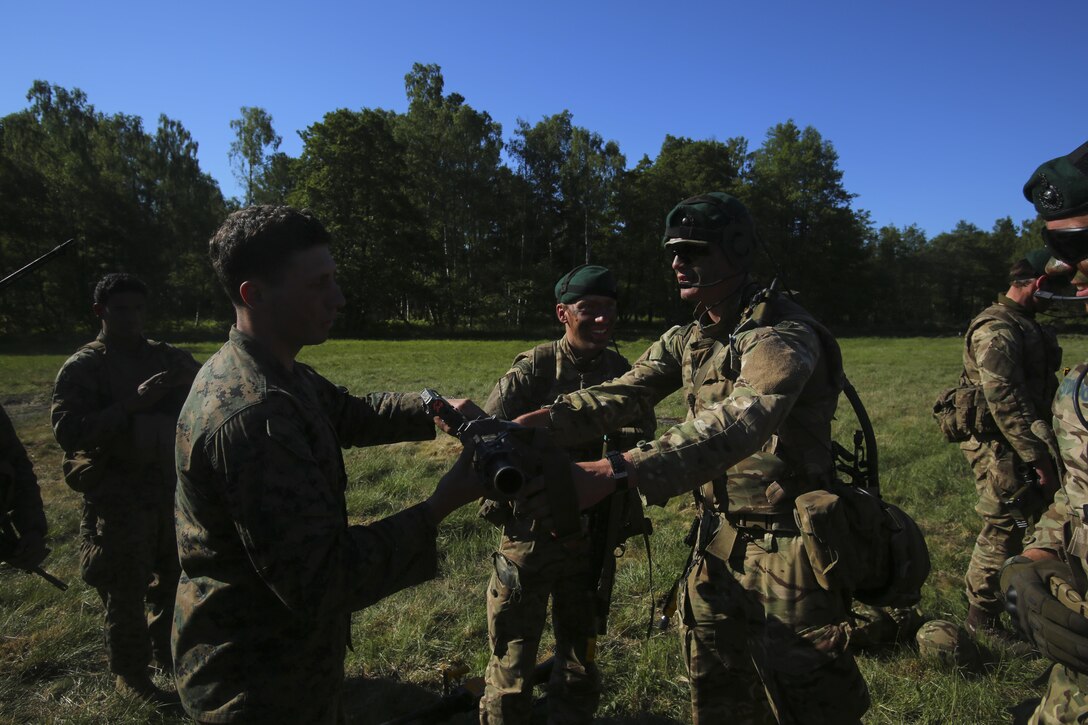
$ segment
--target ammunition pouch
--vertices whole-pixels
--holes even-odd
[[[961,442],[973,437],[982,437],[999,433],[999,429],[989,409],[980,385],[962,385],[942,391],[933,404],[932,414],[945,437],[949,442]]]

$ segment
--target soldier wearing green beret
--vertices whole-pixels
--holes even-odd
[[[1015,623],[1043,654],[1056,662],[1041,701],[1031,717],[1030,723],[1080,723],[1088,719],[1088,606],[1084,601],[1088,586],[1088,384],[1088,361],[1082,361],[1070,370],[1061,383],[1052,403],[1053,433],[1047,443],[1060,460],[1061,488],[1026,544],[1023,554],[1007,561],[1001,575],[1001,586]],[[1042,164],[1025,184],[1024,193],[1045,222],[1044,238],[1051,253],[1077,271],[1073,279],[1077,297],[1088,303],[1088,142],[1071,153]]]
[[[488,625],[491,657],[486,673],[486,687],[480,703],[480,723],[528,723],[537,653],[550,599],[555,640],[555,656],[548,689],[549,723],[589,723],[600,699],[600,673],[594,661],[596,627],[594,594],[597,584],[591,571],[588,541],[559,544],[529,520],[515,518],[510,504],[486,501],[480,513],[503,529],[499,550],[493,555],[494,569],[487,590]],[[631,369],[627,360],[609,347],[617,314],[617,287],[612,273],[602,266],[584,265],[567,272],[555,285],[555,315],[564,328],[563,338],[545,343],[517,355],[509,371],[499,380],[484,406],[487,413],[511,420],[553,402],[558,396],[616,378]],[[626,449],[654,435],[655,423],[651,412],[607,434],[566,448],[573,461],[586,461],[599,459],[606,448]],[[608,556],[604,565],[614,567],[614,559]]]
[[[583,507],[619,489],[635,487],[648,505],[664,505],[675,496],[695,494],[701,521],[692,563],[686,574],[680,610],[694,724],[731,722],[857,723],[870,704],[867,687],[848,648],[848,609],[850,593],[816,577],[793,514],[796,497],[834,484],[831,424],[843,382],[841,354],[832,334],[787,294],[755,283],[750,273],[758,242],[753,221],[742,202],[718,191],[685,199],[667,215],[663,243],[683,299],[695,305],[695,321],[668,330],[618,379],[559,397],[549,408],[518,419],[528,425],[550,425],[557,440],[574,443],[595,436],[682,389],[689,406],[688,418],[655,440],[604,459],[575,465],[575,477]]]
[[[963,363],[959,386],[970,395],[956,395],[957,409],[957,417],[971,421],[969,437],[958,444],[973,471],[978,499],[975,509],[983,520],[965,577],[969,608],[964,627],[974,636],[983,633],[1015,648],[1023,644],[1001,624],[1002,601],[997,580],[1003,561],[1021,551],[1025,531],[1036,523],[1057,488],[1057,470],[1045,444],[1032,429],[1036,425],[1047,426],[1050,402],[1057,388],[1056,372],[1061,363],[1061,351],[1052,327],[1038,323],[1035,315],[1046,303],[1034,295],[1047,281],[1046,266],[1051,254],[1043,248],[1031,252],[1010,267],[1008,290],[972,320],[964,336]]]

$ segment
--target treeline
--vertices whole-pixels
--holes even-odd
[[[9,271],[73,235],[85,240],[78,250],[4,292],[0,330],[21,334],[85,327],[93,282],[106,271],[127,270],[144,277],[155,294],[161,326],[230,319],[230,308],[206,260],[206,240],[228,212],[243,203],[286,203],[315,210],[334,235],[342,285],[348,300],[339,334],[361,335],[394,327],[502,332],[537,327],[551,318],[553,283],[569,268],[584,261],[608,265],[619,275],[623,320],[655,326],[684,317],[661,246],[664,215],[679,200],[702,191],[725,190],[747,202],[756,220],[767,252],[760,258],[761,275],[779,274],[813,311],[841,331],[899,332],[959,329],[1003,288],[1009,263],[1039,242],[1038,228],[999,218],[989,231],[964,223],[929,240],[917,226],[876,228],[843,184],[836,151],[816,129],[786,121],[770,128],[758,149],[742,137],[704,141],[666,135],[656,159],[644,157],[629,169],[618,143],[577,125],[567,110],[531,123],[520,119],[509,138],[486,111],[474,109],[458,93],[446,92],[439,66],[416,64],[405,77],[408,108],[404,114],[382,109],[334,110],[300,133],[304,148],[297,159],[281,153],[271,117],[262,109],[243,106],[230,156],[246,199],[224,199],[216,182],[198,168],[196,143],[180,122],[160,115],[155,131],[144,130],[140,117],[102,114],[81,93],[38,81],[28,92],[29,108],[0,119],[0,270]]]

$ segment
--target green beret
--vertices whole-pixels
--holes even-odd
[[[562,277],[555,285],[555,296],[558,303],[568,304],[590,295],[609,297],[615,299],[617,295],[617,285],[611,272],[603,266],[591,265],[581,265],[573,269]]]
[[[1039,215],[1047,221],[1088,214],[1088,141],[1070,154],[1050,160],[1038,167],[1023,188],[1024,196],[1033,203]]]
[[[1031,251],[1025,254],[1024,258],[1029,264],[1034,272],[1036,277],[1046,274],[1047,265],[1051,258],[1051,252],[1046,248],[1040,248]]]
[[[685,199],[670,211],[666,218],[663,246],[667,247],[671,243],[704,245],[717,244],[741,256],[745,256],[753,249],[756,242],[754,223],[745,205],[733,196],[722,192],[713,192]]]

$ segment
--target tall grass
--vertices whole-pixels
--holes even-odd
[[[101,606],[95,592],[79,581],[76,543],[80,500],[59,478],[60,453],[48,429],[48,401],[54,375],[66,356],[25,351],[0,356],[0,397],[35,462],[51,527],[49,569],[72,585],[63,594],[36,578],[0,566],[0,722],[59,722],[92,723],[185,722],[178,714],[164,714],[114,691],[101,642]],[[926,533],[935,566],[920,606],[928,616],[962,620],[966,611],[962,581],[978,526],[970,473],[957,448],[943,441],[928,411],[939,390],[955,383],[960,365],[959,339],[861,339],[842,340],[848,374],[864,399],[878,435],[884,495],[915,516]],[[443,665],[462,663],[481,674],[487,659],[484,590],[498,533],[467,507],[440,527],[441,576],[354,615],[352,651],[348,653],[346,695],[352,723],[377,723],[436,699]],[[687,686],[675,631],[646,634],[650,605],[648,559],[640,544],[633,540],[618,569],[609,633],[598,646],[606,687],[599,714],[601,722],[661,723],[689,721]],[[874,698],[868,723],[1007,723],[1005,708],[1040,692],[1031,682],[1046,669],[1045,661],[1013,657],[995,647],[986,672],[975,676],[941,668],[906,648],[880,655],[858,657]],[[301,357],[330,379],[354,391],[439,389],[445,395],[483,400],[515,355],[537,341],[333,341],[305,351]],[[376,519],[423,499],[456,454],[456,442],[445,437],[432,442],[347,451],[348,507],[354,524]],[[688,553],[680,543],[692,515],[690,500],[682,497],[652,511],[653,597],[659,598],[679,572]],[[1063,339],[1067,362],[1088,357],[1088,337]],[[681,396],[673,395],[658,408],[663,425],[684,415]],[[844,398],[840,408],[839,439],[846,441],[856,425]],[[218,347],[215,342],[185,346],[201,359]],[[625,343],[623,352],[633,360],[650,341]],[[471,714],[450,720],[456,724],[475,721]]]

